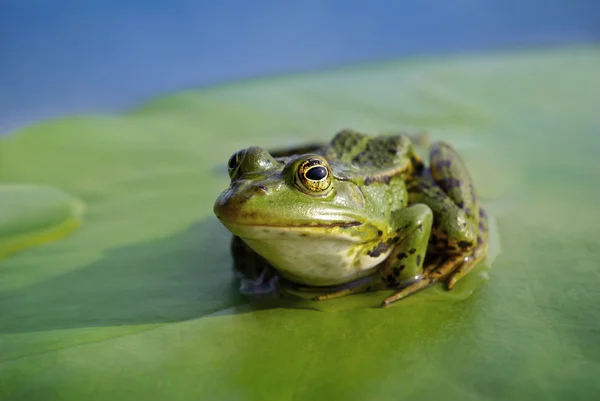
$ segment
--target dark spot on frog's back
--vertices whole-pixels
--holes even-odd
[[[480,231],[485,232],[486,232],[486,227],[485,225],[481,220],[478,225],[478,226],[480,230]]]
[[[432,187],[431,183],[428,182],[423,180],[416,180],[411,186],[414,191],[423,191],[431,189]]]
[[[456,244],[462,249],[464,249],[472,247],[473,244],[471,242],[465,241],[460,241]]]
[[[364,181],[364,185],[370,185],[373,183],[383,183],[387,185],[389,185],[391,181],[391,176],[387,175],[381,175],[383,176],[378,176],[366,177]]]
[[[386,242],[379,242],[376,247],[369,251],[367,254],[372,257],[377,257],[388,250],[389,249],[391,245]]]
[[[443,187],[446,189],[450,189],[458,187],[462,185],[462,183],[461,181],[457,179],[452,177],[449,177],[442,180]]]
[[[353,163],[357,164],[361,164],[368,156],[368,154],[366,150],[363,150],[355,156],[352,160]],[[368,149],[368,146],[367,147]]]
[[[442,167],[443,168],[449,168],[451,165],[452,164],[450,159],[445,159],[438,162],[438,166]]]

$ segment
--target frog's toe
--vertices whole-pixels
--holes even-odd
[[[464,262],[465,257],[462,255],[457,255],[449,258],[442,262],[440,257],[435,258],[427,267],[422,275],[415,281],[401,289],[400,291],[387,298],[383,301],[381,306],[384,307],[388,306],[393,303],[416,293],[438,282],[442,282],[457,269],[459,269]]]
[[[350,295],[356,292],[356,290],[352,288],[348,288],[341,290],[321,295],[316,296],[312,299],[316,301],[321,301],[338,298]]]
[[[436,282],[437,280],[433,277],[422,276],[411,284],[387,298],[382,302],[381,307],[386,307],[395,302],[405,298],[418,292],[426,288]]]
[[[378,287],[377,277],[373,276],[368,276],[366,277],[360,278],[349,283],[330,289],[331,291],[324,294],[321,294],[314,297],[313,300],[320,301],[337,298],[349,295],[361,293],[370,291]]]
[[[244,295],[251,296],[257,296],[269,294],[278,295],[277,286],[278,278],[277,274],[267,279],[268,268],[264,268],[258,277],[253,279],[247,277],[240,273],[240,285],[239,292]]]
[[[451,273],[447,281],[447,289],[451,290],[458,281],[464,277],[485,257],[487,250],[487,246],[484,245],[477,247],[473,253],[469,255],[464,257],[464,261],[454,270]]]

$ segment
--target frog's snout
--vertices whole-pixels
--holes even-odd
[[[215,202],[213,209],[216,216],[222,220],[234,220],[244,216],[247,217],[252,213],[245,209],[245,204],[253,198],[266,196],[271,192],[267,186],[247,180],[236,180],[232,185],[219,196]]]

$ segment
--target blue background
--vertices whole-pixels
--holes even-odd
[[[409,55],[592,42],[600,40],[600,0],[504,0],[482,1],[471,0],[357,1],[221,1],[147,0],[143,1],[41,0],[0,0],[0,133],[5,133],[35,120],[75,113],[123,110],[154,96],[191,87],[197,87],[234,79],[317,69],[367,60],[396,58]]]

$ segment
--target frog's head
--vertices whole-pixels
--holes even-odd
[[[340,258],[351,258],[346,263],[359,263],[364,252],[359,248],[376,239],[381,233],[368,217],[362,192],[354,183],[337,175],[325,158],[317,154],[308,154],[274,159],[264,148],[251,147],[235,153],[228,162],[228,167],[231,184],[217,199],[214,206],[214,212],[221,222],[234,234],[242,238],[248,245],[278,268],[299,280],[314,284],[323,278],[323,270],[340,262]],[[312,277],[305,270],[296,272],[299,258],[321,270]],[[378,262],[372,258],[368,264]],[[356,268],[364,269],[362,265]]]
[[[229,160],[228,167],[231,184],[218,198],[214,206],[214,211],[217,216],[233,233],[242,237],[262,236],[263,227],[279,227],[287,230],[313,228],[321,234],[328,229],[356,227],[365,223],[363,195],[354,184],[337,177],[328,162],[321,155],[313,154],[274,159],[265,149],[258,147],[251,147],[235,153]]]

